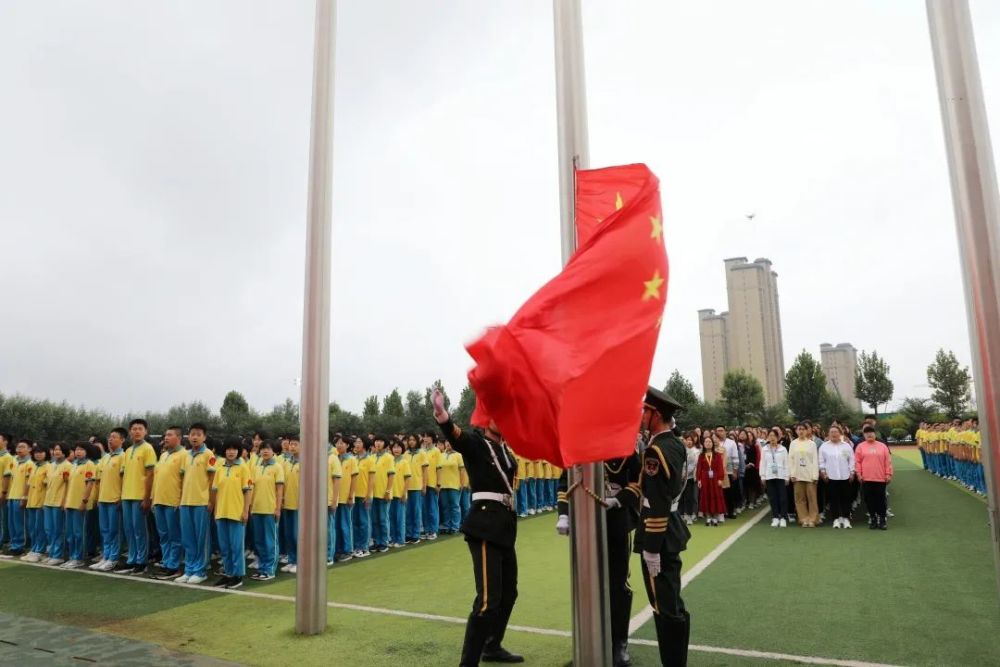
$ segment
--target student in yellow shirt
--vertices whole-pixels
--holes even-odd
[[[123,523],[128,544],[128,554],[126,564],[114,569],[115,574],[141,574],[145,572],[148,558],[148,538],[146,514],[151,509],[151,495],[156,456],[154,448],[145,439],[148,429],[148,423],[143,418],[132,419],[129,425],[131,444],[124,456],[122,471],[122,503]]]
[[[353,444],[353,452],[357,462],[358,475],[355,486],[354,505],[351,513],[354,551],[354,557],[359,558],[367,557],[370,553],[369,549],[371,540],[371,510],[373,501],[374,479],[374,465],[375,459],[370,454],[364,440],[360,437],[355,437]]]
[[[288,436],[287,442],[285,468],[285,485],[284,504],[280,524],[280,528],[284,537],[284,543],[288,562],[280,571],[294,574],[297,570],[297,549],[299,486],[300,473],[299,450],[299,435]]]
[[[181,537],[184,554],[184,574],[175,580],[179,583],[202,584],[207,577],[210,523],[212,516],[210,489],[216,470],[217,460],[215,453],[206,447],[207,427],[202,423],[193,423],[188,430],[190,450],[186,452],[181,469],[182,485],[180,508]]]
[[[342,468],[340,458],[336,448],[328,445],[327,480],[327,503],[328,507],[327,518],[328,539],[327,552],[327,565],[332,566],[335,562],[337,539],[337,510],[340,500],[340,489],[342,481]]]
[[[403,455],[409,467],[410,476],[406,484],[406,536],[405,543],[410,544],[418,543],[422,537],[426,537],[423,512],[424,506],[424,500],[427,491],[429,462],[423,449],[419,448],[416,437],[411,435],[406,438],[406,450]]]
[[[30,551],[20,558],[26,562],[39,562],[46,550],[47,544],[44,526],[44,502],[46,487],[45,483],[49,466],[48,462],[49,454],[47,449],[36,444],[32,449],[32,456],[35,467],[28,481],[28,491],[25,505],[26,511],[26,529],[31,545]]]
[[[98,455],[96,447],[87,442],[78,442],[75,448],[75,454],[64,501],[66,517],[66,539],[69,558],[61,567],[65,569],[75,569],[84,565],[85,532],[84,528],[86,515],[92,499],[96,480],[96,465],[94,461]]]
[[[335,553],[335,560],[339,562],[351,560],[354,552],[352,516],[359,473],[357,458],[348,449],[347,442],[344,437],[338,437],[336,444],[336,449],[340,459],[342,475],[339,490],[339,500],[336,511],[337,535]]]
[[[123,446],[128,434],[124,428],[119,427],[112,430],[108,437],[108,452],[97,465],[97,498],[98,516],[101,539],[102,560],[92,565],[90,569],[100,571],[111,571],[117,566],[120,556],[122,535],[120,526],[121,476],[123,460]]]
[[[436,539],[441,524],[440,511],[440,496],[441,484],[438,476],[441,468],[442,453],[434,444],[434,434],[426,432],[421,435],[422,450],[427,461],[423,517],[423,537],[430,540]]]
[[[13,445],[12,436],[8,433],[0,433],[0,549],[2,549],[9,539],[7,529],[7,493],[10,481],[10,477],[9,472],[13,466],[14,457],[9,450]]]
[[[25,509],[29,486],[29,481],[35,467],[31,454],[33,443],[26,439],[19,439],[16,445],[15,452],[16,457],[11,468],[5,473],[9,479],[7,494],[6,510],[9,539],[9,557],[16,557],[24,555],[27,539],[25,523],[26,514]]]
[[[170,426],[164,433],[160,457],[154,469],[152,498],[156,529],[159,535],[161,555],[160,572],[156,578],[163,580],[173,579],[181,575],[180,562],[182,547],[180,520],[180,509],[182,490],[182,479],[181,470],[188,455],[182,444],[183,430],[178,426]]]
[[[283,500],[285,477],[285,467],[279,460],[273,449],[274,445],[270,440],[263,440],[258,451],[258,463],[255,469],[251,508],[251,523],[253,524],[254,548],[258,560],[257,572],[250,578],[259,581],[268,581],[275,578],[278,560],[277,533]]]
[[[515,459],[517,463],[517,469],[515,475],[515,494],[516,510],[519,517],[524,518],[528,516],[528,485],[526,482],[526,459],[515,453]]]
[[[389,541],[391,488],[396,471],[392,454],[386,451],[386,437],[379,435],[374,440],[375,471],[374,478],[372,508],[372,518],[374,542],[374,551],[380,553],[388,550]]]
[[[71,463],[67,460],[71,453],[71,448],[64,443],[58,442],[53,444],[50,450],[52,461],[46,481],[46,493],[44,503],[44,519],[49,558],[43,562],[47,565],[61,565],[64,561],[64,547],[65,517],[64,504],[67,484],[71,471]]]
[[[225,461],[214,475],[211,494],[211,503],[214,507],[224,574],[213,586],[234,589],[242,587],[246,564],[244,555],[245,527],[249,517],[251,502],[252,479],[249,467],[240,456],[241,450],[241,438],[229,435],[224,442]]]
[[[392,445],[393,462],[395,467],[395,475],[391,483],[390,518],[390,547],[399,548],[404,545],[407,526],[408,486],[412,476],[410,463],[403,453],[404,447],[402,441],[394,439]]]
[[[461,486],[461,473],[464,469],[461,455],[453,451],[450,444],[446,442],[440,459],[441,467],[438,473],[438,478],[441,488],[440,494],[441,502],[441,533],[446,534],[456,534],[460,528],[461,518],[460,502]]]

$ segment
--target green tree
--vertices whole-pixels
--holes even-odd
[[[676,414],[677,424],[683,430],[688,430],[698,427],[705,429],[711,429],[721,424],[727,423],[728,417],[723,406],[717,403],[700,402]]]
[[[462,390],[460,396],[458,405],[452,413],[452,418],[455,423],[464,426],[468,426],[473,412],[475,408],[476,398],[474,390],[467,384]]]
[[[938,406],[930,399],[908,397],[903,399],[899,412],[908,418],[911,424],[918,425],[922,422],[932,422],[932,418],[939,410]]]
[[[434,389],[439,389],[443,395],[444,401],[445,409],[450,411],[451,405],[450,398],[440,379],[433,382],[430,386],[425,389],[424,397],[425,407],[428,414],[433,414],[433,407],[431,397]]]
[[[796,419],[818,419],[823,412],[823,403],[826,399],[826,376],[815,357],[804,350],[796,358],[792,366],[785,375],[785,395],[787,399],[789,408]]]
[[[828,392],[824,400],[818,420],[823,424],[829,426],[833,421],[837,421],[848,426],[853,429],[857,428],[862,420],[862,415],[858,410],[846,404],[839,394],[832,392]]]
[[[764,391],[760,382],[744,370],[735,370],[725,374],[721,391],[721,403],[732,424],[737,425],[743,425],[752,417],[758,417],[764,409],[765,405]]]
[[[365,399],[362,414],[362,418],[367,429],[371,430],[375,430],[380,413],[379,399],[377,395],[372,395]]]
[[[433,419],[431,415],[427,410],[421,392],[415,390],[411,390],[407,392],[405,399],[405,421],[406,429],[411,432],[424,431],[430,429],[433,425]]]
[[[794,420],[786,402],[781,402],[770,406],[766,406],[761,412],[758,419],[751,419],[751,425],[763,426],[769,428],[775,426],[787,427],[794,423]]]
[[[689,380],[682,375],[675,369],[671,374],[664,388],[664,391],[686,409],[700,403],[700,399],[695,392],[692,385]]]
[[[946,353],[943,349],[939,349],[933,362],[927,369],[928,383],[933,390],[932,399],[941,406],[950,419],[959,418],[967,408],[969,384],[971,379],[968,367],[962,367],[951,350]]]
[[[246,429],[247,425],[251,418],[251,412],[250,407],[244,396],[238,391],[232,390],[226,394],[220,410],[220,415],[225,429],[231,434],[239,433]]]
[[[889,377],[890,367],[883,359],[879,357],[876,351],[872,351],[870,355],[862,350],[856,371],[855,370],[856,393],[859,398],[870,406],[877,416],[879,406],[888,403],[893,396],[894,386]]]
[[[277,435],[285,435],[299,432],[300,428],[300,414],[298,404],[290,398],[286,398],[284,403],[276,405],[270,412],[263,416],[262,425],[271,433]]]
[[[336,433],[340,433],[344,435],[358,435],[362,433],[364,429],[364,424],[361,417],[349,411],[344,410],[335,402],[330,404],[329,409],[329,426],[331,434]]]
[[[402,399],[398,388],[394,388],[390,394],[384,398],[381,415],[385,416],[394,417],[402,419],[405,415],[405,410]]]

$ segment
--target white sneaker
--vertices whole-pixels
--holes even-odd
[[[109,572],[115,569],[116,565],[115,561],[107,560],[103,566],[100,571]]]
[[[774,518],[773,520],[772,518],[771,524],[770,524],[772,528],[775,528],[779,526],[780,521],[778,518]]]
[[[41,558],[41,555],[35,552],[30,552],[22,556],[18,559],[23,562],[34,563],[38,562]]]
[[[286,555],[281,555],[279,558],[279,563],[284,564],[288,564],[288,556]]]
[[[785,519],[781,519],[779,523],[779,527],[782,528],[786,528],[787,526],[787,520]]]
[[[81,561],[73,559],[63,564],[61,567],[65,569],[75,569],[80,567],[84,564]]]
[[[194,575],[188,577],[186,583],[196,585],[203,583],[207,580],[206,576]]]
[[[182,575],[174,580],[176,584],[177,583],[184,584],[189,583],[189,576],[185,574],[186,575]]]
[[[288,573],[295,574],[297,573],[297,565],[293,564],[288,565],[290,566],[286,566],[290,569],[287,570]]]
[[[89,566],[89,569],[96,571],[98,571],[102,568],[106,561],[102,559],[96,563],[93,564]]]
[[[283,572],[287,573],[291,571],[290,569],[292,566],[288,564],[287,564],[280,568],[280,571]]]
[[[852,526],[849,519],[845,518],[843,518],[841,523],[841,527],[845,529],[850,529],[853,527]]]
[[[59,566],[63,564],[65,560],[61,558],[50,558],[45,564],[52,566]]]
[[[841,526],[841,518],[840,520],[839,518],[834,520],[833,524],[833,528],[838,530]]]

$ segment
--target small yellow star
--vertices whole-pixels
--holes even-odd
[[[618,192],[616,196],[616,200],[615,204],[616,210],[621,210],[623,207],[623,200],[620,192]]]
[[[651,216],[650,220],[652,228],[650,239],[661,240],[662,238],[662,222],[660,216]]]
[[[656,270],[652,278],[648,281],[644,281],[645,291],[642,300],[644,301],[653,298],[660,299],[660,288],[665,281],[660,275],[658,270]]]

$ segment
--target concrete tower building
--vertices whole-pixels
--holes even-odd
[[[745,370],[761,382],[768,405],[777,403],[784,398],[784,362],[779,303],[776,281],[777,276],[767,258],[759,258],[751,263],[744,256],[724,260],[726,276],[729,310],[717,316],[713,310],[699,310],[699,319],[705,399],[712,402],[719,399],[724,373],[738,369]]]
[[[849,343],[841,343],[835,346],[824,342],[821,346],[821,363],[823,371],[827,379],[827,386],[830,391],[839,395],[846,405],[858,410],[862,409],[861,400],[856,396],[855,373],[857,366],[857,350]]]

